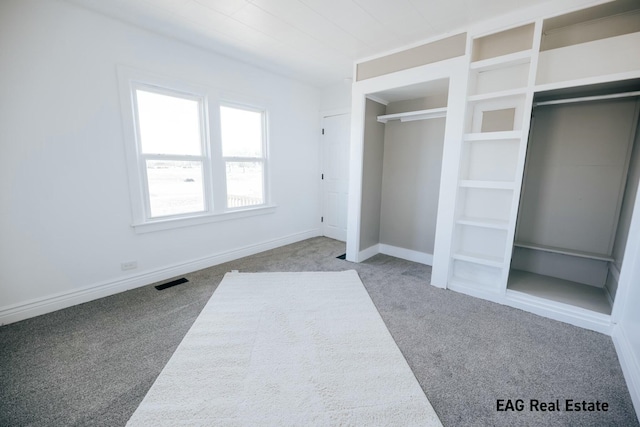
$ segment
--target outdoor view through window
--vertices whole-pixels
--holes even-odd
[[[205,211],[205,204],[203,170],[204,163],[201,118],[201,104],[199,100],[161,94],[138,89],[136,93],[137,99],[139,132],[141,154],[145,162],[149,199],[150,217],[156,217]]]
[[[265,160],[264,151],[264,112],[236,107],[220,106],[221,133],[220,137],[222,158],[215,156],[210,162],[205,148],[203,99],[175,93],[167,94],[144,89],[136,89],[137,111],[140,155],[146,177],[147,203],[147,218],[163,217],[210,211],[216,200],[220,201],[217,211],[265,204],[264,185]],[[209,175],[218,193],[227,192],[218,198],[213,195],[208,183]],[[225,180],[226,184],[215,185],[216,180]]]
[[[222,142],[222,153],[226,171],[227,208],[264,204],[264,142],[264,113],[260,111],[255,111],[225,106],[220,107]]]

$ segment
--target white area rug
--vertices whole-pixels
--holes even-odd
[[[227,273],[215,292],[130,420],[127,426],[281,426],[339,425],[368,426],[442,426],[437,416],[387,329],[355,271],[308,273]]]

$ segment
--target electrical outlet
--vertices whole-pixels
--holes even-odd
[[[121,270],[125,271],[128,270],[132,270],[137,268],[137,261],[128,261],[130,262],[125,262],[121,263]]]

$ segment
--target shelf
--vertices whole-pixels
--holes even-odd
[[[512,97],[524,95],[527,93],[527,87],[512,89],[508,90],[477,95],[472,95],[467,98],[468,102],[472,103],[474,102],[478,102],[503,98],[507,98]]]
[[[473,226],[501,230],[506,230],[510,227],[508,221],[502,220],[462,217],[457,220],[456,223],[462,225]]]
[[[480,254],[472,253],[458,252],[454,253],[452,257],[457,260],[464,261],[487,266],[499,268],[502,268],[504,263],[502,259],[498,257],[489,256]]]
[[[462,180],[458,183],[460,187],[471,188],[489,189],[508,190],[512,190],[515,188],[513,182],[501,181],[490,181],[468,180]]]
[[[377,117],[377,121],[382,123],[386,123],[391,120],[399,120],[402,122],[431,119],[438,118],[446,117],[447,107],[442,107],[444,108],[439,108],[415,111],[400,113],[381,115]]]
[[[478,61],[472,62],[469,69],[481,72],[484,71],[488,71],[526,63],[530,62],[533,50],[527,50],[518,52]]]
[[[606,315],[610,315],[612,310],[605,289],[571,281],[524,271],[511,269],[509,276],[507,290],[514,292],[518,292],[533,296],[538,298],[542,298],[560,303],[582,308]]]
[[[488,141],[501,140],[516,139],[520,140],[522,137],[522,131],[500,131],[498,132],[488,132],[468,133],[463,136],[464,141]]]
[[[515,242],[513,246],[517,247],[559,254],[595,260],[609,262],[614,262],[614,258],[609,255],[605,254],[600,254],[582,251],[579,251],[571,249],[561,248],[543,245],[524,242]]]

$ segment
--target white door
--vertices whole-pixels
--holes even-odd
[[[323,235],[337,240],[346,241],[347,212],[348,196],[350,121],[350,114],[342,114],[323,117],[322,154],[322,178],[323,216],[322,221]]]

